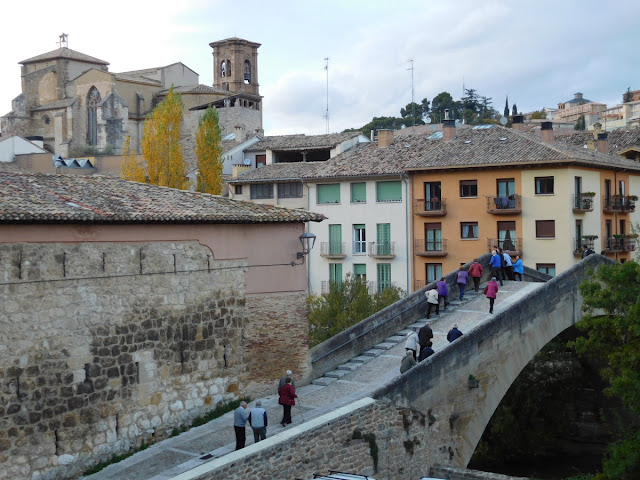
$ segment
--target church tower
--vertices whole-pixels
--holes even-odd
[[[213,86],[221,90],[228,90],[231,94],[244,93],[259,96],[258,71],[258,54],[257,49],[262,45],[236,37],[210,43],[213,50],[214,78]]]

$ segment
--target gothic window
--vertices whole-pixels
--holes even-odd
[[[92,145],[97,145],[97,107],[101,101],[101,97],[96,87],[92,87],[89,91],[87,98],[87,115],[88,119],[87,132],[87,144]]]
[[[225,77],[226,75],[226,62],[223,60],[221,63],[221,77]]]
[[[232,73],[231,66],[231,61],[227,59],[226,62],[226,75],[227,77],[231,77]]]
[[[246,84],[250,84],[251,82],[251,65],[250,63],[247,59],[244,63],[244,83]]]

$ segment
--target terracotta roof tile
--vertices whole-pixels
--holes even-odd
[[[268,136],[248,149],[246,151],[285,150],[299,150],[322,149],[333,148],[343,142],[357,137],[363,134],[360,132],[347,132],[341,133],[322,135],[306,135],[302,134],[298,135]]]
[[[621,151],[633,146],[640,146],[640,129],[636,129],[626,130],[620,129],[608,132],[608,144],[609,152],[613,154],[617,154]],[[563,135],[559,135],[554,138],[558,142],[563,142],[567,144],[582,147],[587,144],[588,139],[595,139],[593,131],[581,131]]]

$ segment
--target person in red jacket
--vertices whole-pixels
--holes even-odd
[[[492,277],[491,282],[490,280],[484,290],[485,295],[490,301],[490,309],[489,313],[493,313],[493,309],[495,300],[497,296],[497,293],[499,289],[496,281],[496,277]]]
[[[477,292],[479,291],[480,281],[482,274],[483,268],[481,264],[477,262],[477,258],[472,260],[473,262],[470,267],[468,273],[472,277],[474,284],[475,291]]]
[[[291,416],[291,409],[294,404],[295,406],[295,398],[297,398],[294,387],[291,385],[292,379],[288,376],[285,381],[285,384],[280,390],[279,404],[283,406],[283,418],[281,424],[283,427],[292,423]]]

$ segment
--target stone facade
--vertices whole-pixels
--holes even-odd
[[[128,451],[130,447],[163,439],[172,428],[184,425],[222,401],[245,395],[252,383],[266,385],[275,372],[261,370],[262,360],[281,355],[288,336],[295,335],[298,341],[306,334],[303,293],[246,296],[247,260],[215,260],[210,250],[195,241],[193,242],[0,244],[0,409],[0,478],[71,478],[97,462]],[[284,318],[292,326],[280,335],[269,323]],[[303,369],[304,351],[292,352],[298,364],[290,368]],[[264,312],[254,325],[249,320],[255,312]]]

